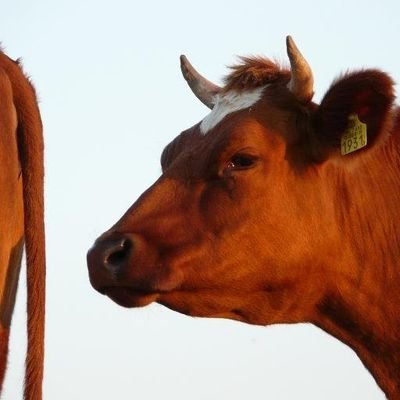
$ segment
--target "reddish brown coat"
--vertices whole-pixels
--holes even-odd
[[[222,93],[265,87],[262,99],[251,107],[230,114],[205,135],[201,134],[198,124],[184,132],[166,147],[161,158],[163,173],[159,180],[143,194],[114,226],[99,238],[88,255],[90,279],[95,288],[124,307],[142,306],[156,301],[182,313],[198,316],[230,318],[253,324],[311,322],[343,341],[354,349],[390,399],[400,399],[400,271],[398,263],[400,252],[400,113],[394,102],[393,82],[387,74],[377,70],[367,70],[346,74],[334,82],[319,105],[309,101],[300,101],[286,88],[291,74],[267,60],[245,59],[226,80]],[[340,155],[341,139],[349,124],[349,117],[355,114],[368,126],[368,146],[346,156]]]

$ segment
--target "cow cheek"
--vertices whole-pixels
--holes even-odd
[[[243,226],[257,207],[256,200],[253,205],[252,198],[256,199],[261,197],[258,193],[254,195],[248,187],[232,177],[231,179],[221,180],[211,183],[206,187],[199,198],[199,213],[205,230],[217,236],[227,233],[234,234]]]

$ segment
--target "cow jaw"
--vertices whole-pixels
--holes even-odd
[[[311,291],[308,284],[304,285],[288,282],[278,287],[267,287],[250,290],[233,290],[229,287],[214,289],[178,290],[160,295],[157,302],[173,310],[190,316],[212,318],[218,318],[231,319],[250,324],[263,326],[276,323],[289,323],[304,322],[312,313],[314,301],[321,294]],[[305,297],[300,295],[304,292],[308,293]]]
[[[143,307],[157,301],[159,294],[150,292],[148,293],[135,290],[128,287],[109,287],[104,289],[103,290],[104,294],[120,306],[128,308],[139,307]]]

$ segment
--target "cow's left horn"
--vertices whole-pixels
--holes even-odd
[[[184,55],[181,55],[180,59],[181,63],[181,69],[184,77],[193,92],[201,102],[211,109],[215,106],[215,97],[221,90],[221,88],[209,81],[197,72]]]
[[[299,50],[291,37],[292,36],[287,36],[286,41],[287,49],[287,53],[290,61],[291,67],[291,79],[288,85],[289,90],[302,102],[307,102],[311,100],[314,94],[313,89],[313,76],[312,71],[308,63]]]

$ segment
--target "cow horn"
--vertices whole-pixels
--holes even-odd
[[[206,79],[197,72],[184,55],[181,55],[180,59],[181,63],[181,67],[182,73],[189,86],[198,99],[209,108],[213,109],[215,102],[215,97],[221,90],[221,88]]]
[[[289,89],[299,100],[303,102],[307,102],[311,100],[314,94],[313,89],[313,76],[312,71],[308,63],[299,50],[291,37],[292,36],[287,36],[286,41],[287,49],[287,53],[290,61],[291,67],[291,78],[288,84]]]

